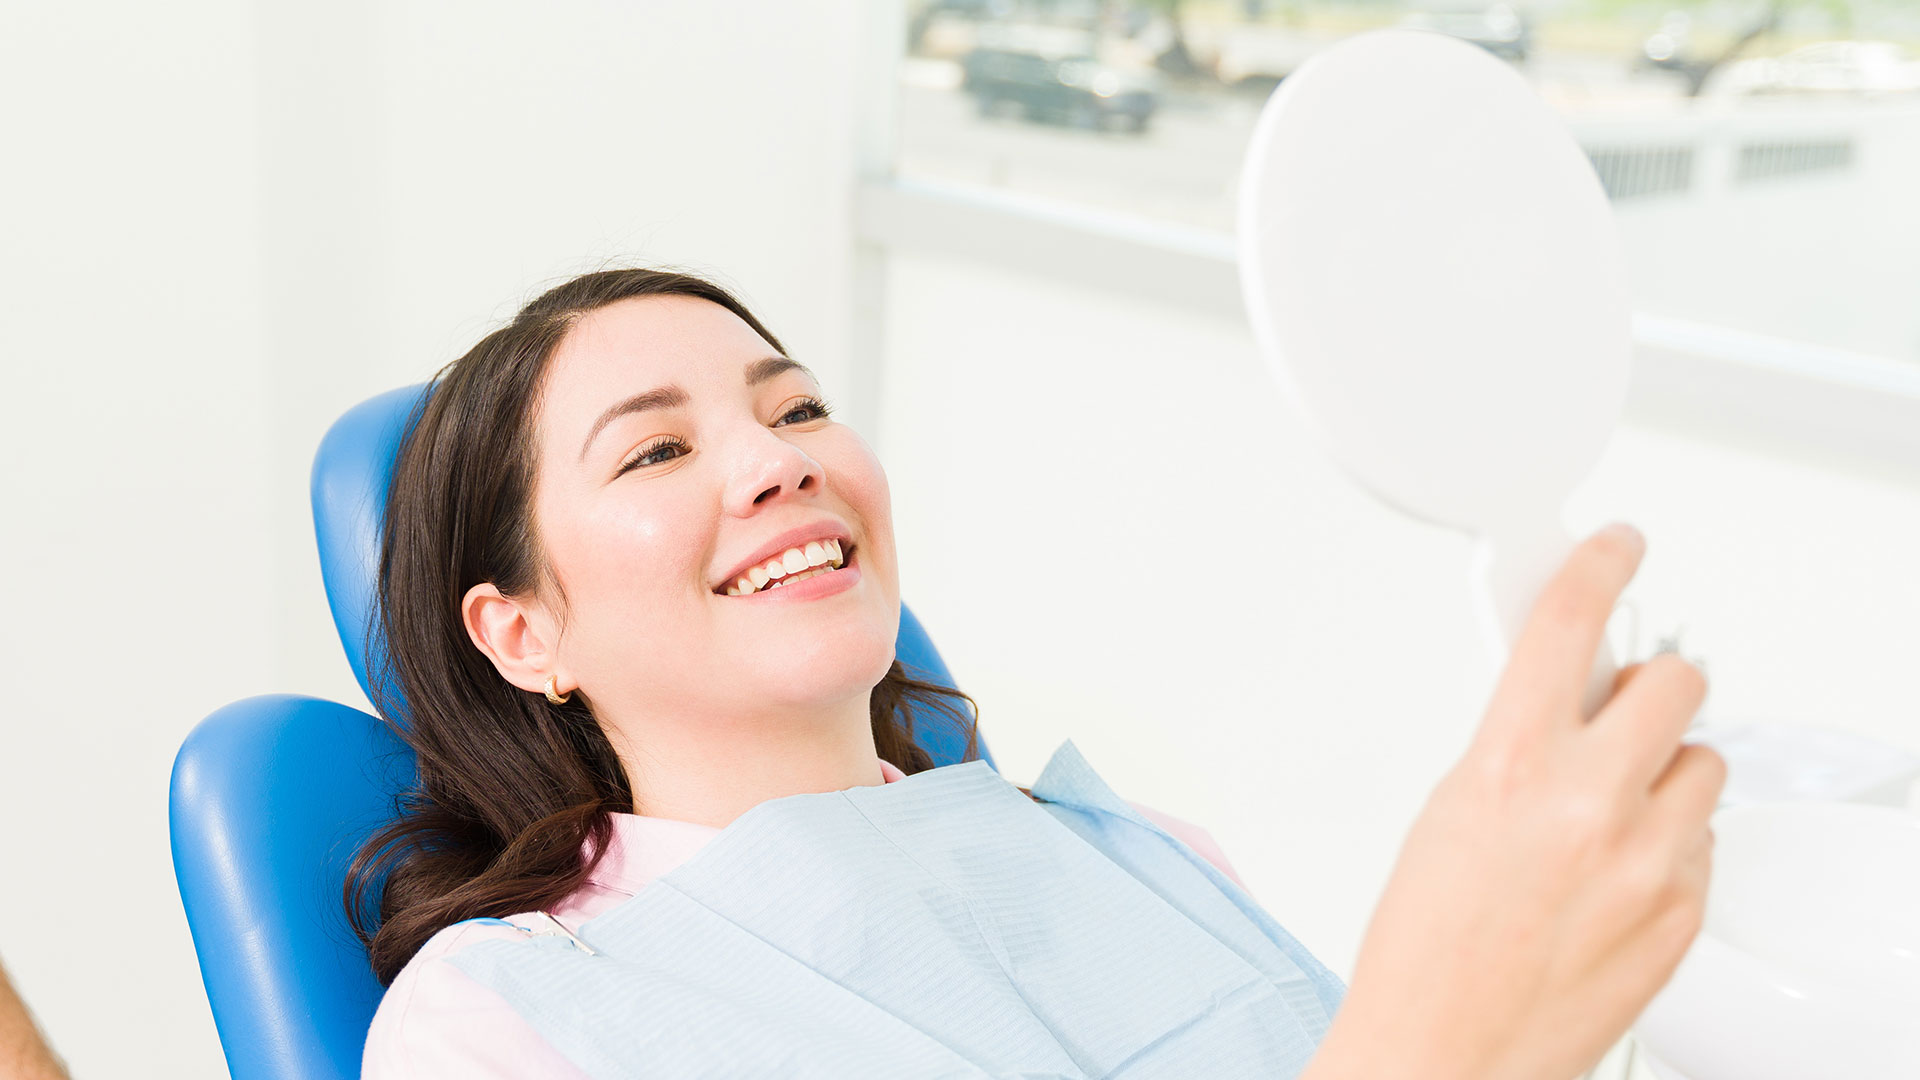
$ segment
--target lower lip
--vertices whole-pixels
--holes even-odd
[[[747,595],[727,598],[752,602],[799,602],[823,598],[841,593],[853,587],[860,579],[860,568],[857,562],[849,562],[842,568],[792,584],[758,591]]]

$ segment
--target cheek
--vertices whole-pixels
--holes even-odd
[[[863,525],[873,567],[883,573],[889,592],[897,593],[897,563],[892,525],[890,487],[881,463],[864,441],[853,435],[841,453],[841,460],[835,474],[839,479],[840,492]]]
[[[894,657],[901,603],[897,549],[893,528],[889,482],[878,459],[863,441],[856,441],[853,469],[857,478],[847,497],[864,525],[867,538],[865,572],[872,575],[875,584],[873,617],[868,633],[872,640],[872,667],[863,674],[871,685],[885,675]]]
[[[831,467],[837,479],[837,485],[855,512],[859,514],[870,533],[891,538],[891,504],[889,483],[880,461],[865,442],[849,430],[846,442],[836,448],[836,463]]]
[[[704,563],[699,559],[713,522],[671,499],[616,501],[577,521],[554,538],[555,568],[579,629],[620,627],[623,634],[673,636],[692,601],[704,584]]]

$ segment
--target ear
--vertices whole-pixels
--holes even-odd
[[[472,642],[490,659],[505,680],[524,691],[543,693],[549,676],[557,676],[557,691],[564,694],[574,689],[568,672],[561,666],[553,646],[557,641],[557,627],[542,607],[506,597],[491,583],[480,583],[469,590],[462,601],[463,622]]]

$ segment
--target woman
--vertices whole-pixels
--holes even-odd
[[[383,541],[380,608],[401,704],[382,703],[419,755],[420,785],[405,817],[364,849],[348,904],[388,992],[367,1039],[366,1076],[579,1076],[581,1071],[461,958],[540,937],[591,953],[581,929],[691,858],[750,809],[810,793],[860,793],[928,770],[910,735],[913,725],[970,721],[959,696],[910,679],[892,659],[899,600],[887,481],[866,443],[830,417],[817,383],[737,300],[712,284],[674,273],[627,269],[586,275],[548,292],[441,374],[395,469]],[[1584,543],[1544,593],[1470,750],[1437,789],[1411,834],[1369,930],[1351,987],[1303,1076],[1569,1077],[1592,1065],[1664,982],[1699,927],[1711,845],[1707,824],[1725,772],[1713,752],[1677,742],[1705,693],[1700,672],[1671,655],[1631,668],[1594,724],[1579,717],[1580,686],[1614,603],[1641,558],[1638,534],[1617,526]],[[368,901],[389,869],[374,917]]]

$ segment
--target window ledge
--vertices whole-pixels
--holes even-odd
[[[1640,313],[1634,317],[1635,372],[1625,420],[1874,473],[1920,484],[1920,364]],[[871,180],[857,188],[854,218],[860,241],[884,252],[955,258],[1055,277],[1066,283],[1244,322],[1233,236],[1047,198],[918,178]]]

